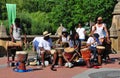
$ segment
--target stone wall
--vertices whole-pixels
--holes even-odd
[[[118,3],[116,4],[113,12],[112,25],[110,29],[110,35],[112,43],[112,47],[115,51],[120,52],[120,0],[118,0]]]

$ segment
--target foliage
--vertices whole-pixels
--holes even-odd
[[[82,22],[84,24],[87,22],[93,21],[93,23],[98,16],[102,16],[104,20],[105,23],[106,21],[108,28],[109,28],[111,24],[112,14],[114,7],[117,2],[116,0],[1,0],[0,3],[0,20],[7,22],[7,16],[6,5],[4,4],[8,3],[17,4],[17,17],[21,18],[22,24],[25,27],[27,34],[42,34],[43,31],[47,30],[53,33],[55,33],[55,32],[61,22],[67,29],[68,29],[68,31],[74,28],[78,22]],[[9,29],[7,26],[9,25],[6,25],[7,29]]]

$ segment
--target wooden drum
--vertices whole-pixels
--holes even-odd
[[[82,49],[81,50],[82,58],[84,59],[88,68],[92,67],[91,66],[90,60],[91,56],[91,50],[88,48],[84,48]]]
[[[75,50],[74,48],[68,47],[64,49],[64,54],[69,61],[72,57]]]
[[[18,62],[19,62],[18,68],[20,69],[18,70],[26,70],[25,62],[27,61],[28,53],[24,51],[18,51],[16,53]]]
[[[22,49],[22,45],[23,45],[22,41],[17,41],[15,42],[9,41],[7,42],[6,43],[6,49],[8,50],[10,48],[17,48],[15,49],[19,48],[17,49]]]
[[[98,62],[101,66],[102,62],[101,55],[102,55],[105,48],[104,46],[97,46],[96,49],[97,47],[98,57]]]
[[[91,57],[91,52],[89,48],[85,48],[81,49],[82,58],[85,60],[89,60]]]
[[[98,54],[102,54],[103,50],[104,52],[105,47],[103,46],[97,46],[96,49],[97,47]]]

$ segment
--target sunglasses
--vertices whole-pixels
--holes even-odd
[[[99,21],[103,21],[101,20],[96,20]]]

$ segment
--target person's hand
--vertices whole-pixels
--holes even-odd
[[[28,43],[27,42],[26,38],[25,40],[24,38],[24,44]]]
[[[15,42],[14,38],[12,38],[11,41],[14,42]]]
[[[111,42],[111,41],[107,36],[107,43],[110,44]]]

